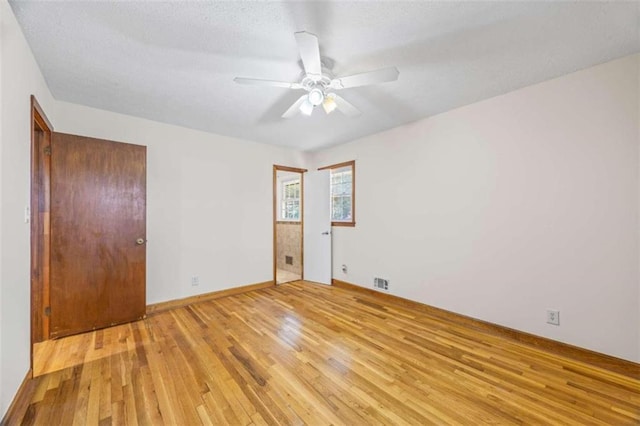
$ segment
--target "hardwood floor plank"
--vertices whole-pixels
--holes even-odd
[[[30,402],[21,416],[23,424],[50,425],[65,424],[189,425],[206,424],[255,425],[298,424],[370,425],[381,424],[540,424],[623,425],[640,424],[640,380],[626,375],[461,324],[402,303],[346,289],[296,282],[156,312],[144,320],[44,343],[39,347],[34,369],[40,375],[31,386]]]
[[[100,377],[99,384],[100,388],[99,407],[99,417],[101,423],[106,418],[111,418],[112,397],[111,396],[111,365],[112,357],[107,357],[97,361],[100,365]]]
[[[94,362],[89,363],[87,370],[90,370],[91,374],[86,405],[86,410],[85,424],[89,424],[94,425],[99,423],[100,419],[100,408],[101,386],[100,380],[102,371],[101,366],[101,362]]]
[[[90,390],[90,386],[92,375],[92,364],[84,364],[80,375],[77,392],[76,393],[76,407],[73,413],[72,425],[86,425],[87,423],[88,402]]]

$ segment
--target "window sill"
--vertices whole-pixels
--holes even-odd
[[[332,226],[347,227],[355,227],[355,222],[332,222]]]

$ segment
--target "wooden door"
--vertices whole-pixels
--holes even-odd
[[[50,337],[59,337],[139,319],[145,316],[146,235],[146,147],[53,132],[51,144],[51,214]]]

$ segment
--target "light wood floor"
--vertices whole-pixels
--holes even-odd
[[[281,284],[300,280],[302,275],[282,269],[277,269],[276,272],[276,284]]]
[[[427,314],[343,289],[297,282],[157,313],[142,321],[56,341],[54,345],[42,346],[36,370],[42,374],[32,388],[31,402],[22,420],[24,424],[153,424],[182,425],[215,424],[247,425],[252,424],[413,424],[604,424],[619,425],[640,423],[640,381],[431,317]]]

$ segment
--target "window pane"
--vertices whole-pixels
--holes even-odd
[[[339,220],[339,219],[341,215],[341,206],[338,201],[338,197],[332,197],[332,219],[335,220]]]
[[[299,220],[300,216],[300,181],[298,180],[283,182],[282,187],[281,218],[287,220]]]
[[[331,213],[332,221],[339,222],[353,222],[353,187],[355,162],[350,162],[346,165],[338,168],[330,168]]]
[[[351,195],[337,195],[332,197],[332,220],[337,221],[345,221],[351,219],[351,211],[352,207],[351,202]]]
[[[343,212],[343,208],[342,197],[336,197],[336,215],[335,219],[338,220],[343,220],[344,213]]]
[[[342,220],[349,220],[351,216],[350,211],[351,206],[350,199],[349,197],[343,197],[342,200]]]

